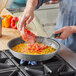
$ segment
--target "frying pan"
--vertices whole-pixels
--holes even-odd
[[[46,45],[51,46],[57,50],[53,52],[48,54],[38,55],[31,55],[19,53],[12,50],[11,48],[15,46],[20,43],[24,43],[24,42],[20,37],[13,39],[8,42],[8,47],[10,51],[16,58],[21,59],[27,61],[44,61],[50,59],[56,54],[60,47],[60,44],[55,40],[51,38],[39,37],[39,35],[36,39],[36,42],[42,43]],[[54,34],[53,37],[56,37],[60,34]]]

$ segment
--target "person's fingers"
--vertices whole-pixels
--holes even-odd
[[[60,33],[62,34],[58,37],[56,37],[56,38],[64,40],[65,38],[63,32],[64,34],[64,28],[62,28],[60,29],[55,31],[54,34],[56,34]]]
[[[20,30],[18,29],[19,25],[19,21],[17,24],[17,29]]]
[[[65,40],[67,38],[57,37],[55,38]]]
[[[57,39],[61,39],[61,37],[56,37]]]
[[[61,37],[57,37],[55,38],[65,40],[66,38]]]
[[[30,16],[28,20],[27,19],[26,24],[29,24],[33,19],[34,18]]]
[[[54,33],[53,31],[54,34],[62,33],[63,32],[63,28],[62,28],[58,30],[57,29]]]
[[[64,40],[68,37],[66,37],[64,32],[62,33],[61,34],[61,35],[55,38]]]
[[[17,26],[18,30],[21,31],[23,26],[26,26],[26,24],[29,24],[33,18],[33,11],[31,11],[27,9],[26,9],[23,14],[19,17],[19,20]]]
[[[18,25],[18,30],[21,31],[23,26],[26,22],[28,19],[28,17],[23,17],[22,15],[22,18],[20,17]]]
[[[56,37],[58,39],[62,39],[62,38],[61,34],[60,36]]]
[[[60,33],[62,34],[58,37],[57,38],[64,40],[69,36],[71,35],[70,29],[71,30],[69,27],[64,27],[54,32],[54,34],[56,34]]]
[[[20,30],[22,30],[22,26],[24,26],[24,25],[28,19],[28,17],[22,17],[22,18],[19,25],[20,25],[19,29],[20,27]]]
[[[68,37],[67,36],[64,31],[60,36],[61,39],[64,40]]]
[[[19,16],[19,20],[17,24],[17,30],[19,28],[20,18],[22,16]]]

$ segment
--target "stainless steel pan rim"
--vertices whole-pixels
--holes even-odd
[[[11,49],[11,45],[14,44],[14,42],[15,42],[15,45],[12,45],[15,46],[16,45],[16,43],[19,44],[19,43],[24,43],[24,41],[19,42],[16,40],[21,39],[20,37],[13,39],[8,42],[8,47],[10,51],[16,57],[20,59],[22,59],[27,61],[44,61],[44,60],[47,60],[53,57],[57,52],[59,50],[60,46],[60,44],[56,40],[53,39],[50,40],[56,43],[58,46],[57,50],[51,53],[48,53],[48,54],[42,54],[42,55],[29,55],[29,54],[23,54],[23,53],[19,53],[14,51]],[[16,42],[15,42],[16,41]]]

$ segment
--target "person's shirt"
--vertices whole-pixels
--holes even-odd
[[[51,0],[38,0],[38,4],[36,8],[37,9],[44,3],[45,3]]]

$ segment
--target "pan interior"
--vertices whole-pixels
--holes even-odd
[[[58,50],[59,48],[59,43],[52,39],[41,37],[37,37],[36,43],[37,42],[42,43],[46,45],[51,46],[55,49]],[[24,41],[19,37],[20,38],[16,38],[10,41],[9,40],[8,46],[10,49],[20,43],[24,43]]]
[[[56,40],[48,38],[42,37],[37,37],[36,41],[40,43],[42,43],[46,45],[51,46],[55,49],[58,50],[60,47],[60,45]]]

